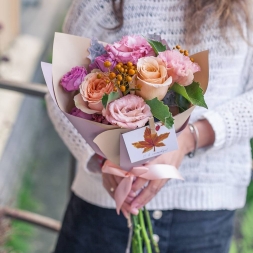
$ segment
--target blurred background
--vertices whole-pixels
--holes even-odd
[[[50,62],[54,32],[60,31],[71,0],[0,0],[0,252],[25,253],[39,253],[52,252],[55,241],[57,237],[57,232],[14,219],[8,219],[7,216],[13,216],[17,217],[22,214],[13,212],[17,209],[33,212],[60,221],[62,218],[69,195],[69,165],[71,156],[67,149],[56,133],[47,115],[43,95],[46,90],[40,66],[41,61]],[[53,221],[44,220],[39,217],[31,217],[28,213],[28,218],[35,218],[35,221],[57,226]],[[13,88],[17,90],[20,86],[21,92],[8,91]],[[30,90],[31,95],[25,95]],[[14,208],[9,210],[3,207]]]
[[[0,0],[0,253],[39,253],[52,252],[60,224],[69,195],[69,188],[73,173],[73,158],[56,133],[47,115],[43,97],[46,91],[40,65],[40,61],[51,62],[52,47],[54,32],[61,31],[62,24],[71,0]],[[253,253],[253,182],[248,189],[247,203],[244,209],[237,211],[234,235],[230,253]]]

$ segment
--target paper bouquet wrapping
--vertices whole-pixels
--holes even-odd
[[[183,179],[176,168],[167,164],[148,165],[147,162],[159,155],[177,149],[177,137],[187,124],[190,116],[196,105],[206,107],[204,96],[208,83],[208,50],[189,56],[187,50],[183,50],[178,45],[171,50],[166,42],[156,35],[145,38],[141,36],[125,36],[119,41],[111,45],[86,38],[66,34],[56,33],[54,38],[53,57],[53,64],[42,63],[42,70],[52,99],[86,141],[97,154],[107,159],[102,169],[103,173],[108,173],[123,177],[114,194],[118,213],[130,191],[134,178],[140,177],[150,180],[166,178]],[[147,252],[153,252],[148,238],[143,220],[145,216],[150,238],[155,252],[159,252],[159,247],[154,241],[152,235],[152,228],[148,212],[139,210],[139,216],[132,216],[133,230],[132,248],[133,252],[142,252],[142,240],[145,241]]]
[[[56,33],[54,38],[53,57],[53,61],[52,65],[47,63],[42,63],[42,69],[50,94],[55,102],[74,126],[96,153],[106,158],[123,169],[128,171],[132,168],[144,163],[151,158],[149,158],[136,162],[131,162],[122,134],[131,131],[136,131],[136,130],[125,128],[121,128],[116,125],[107,125],[102,123],[98,123],[90,120],[91,114],[86,114],[86,119],[77,117],[70,114],[71,110],[75,106],[74,101],[75,91],[71,92],[65,91],[60,84],[61,79],[69,70],[75,66],[83,66],[87,68],[87,70],[91,60],[87,57],[90,55],[89,49],[91,44],[91,39],[80,37],[60,33]],[[206,91],[208,83],[208,51],[204,51],[191,56],[200,67],[201,71],[194,73],[194,81],[199,83],[204,93]],[[184,127],[188,120],[192,111],[194,110],[195,106],[191,103],[190,108],[174,116],[174,128],[176,133],[180,132]],[[176,142],[176,138],[172,138],[171,143]]]

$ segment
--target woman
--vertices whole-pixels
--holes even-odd
[[[165,163],[173,165],[179,169],[186,181],[168,180],[157,180],[149,182],[138,178],[133,185],[132,191],[124,205],[124,211],[136,214],[139,208],[146,204],[151,213],[155,233],[162,253],[179,252],[228,253],[232,230],[234,210],[244,206],[247,186],[250,180],[251,159],[249,141],[253,136],[253,49],[250,45],[250,23],[249,19],[252,9],[245,0],[187,0],[183,1],[175,0],[130,0],[126,1],[74,0],[65,22],[64,32],[97,39],[111,43],[128,34],[141,34],[155,33],[160,35],[172,46],[179,44],[185,49],[189,49],[191,54],[208,49],[210,53],[210,75],[209,86],[205,96],[209,109],[196,108],[189,121],[199,131],[198,150],[193,158],[188,158],[187,153],[195,151],[195,137],[188,126],[178,138],[179,150],[157,157],[152,163]],[[100,167],[94,164],[96,160],[93,152],[65,117],[61,113],[47,96],[48,112],[58,132],[79,162],[77,174],[72,187],[73,193],[66,212],[55,253],[102,252],[124,252],[126,247],[128,232],[124,215],[117,216],[115,212],[115,203],[111,197],[120,179],[110,175],[102,175],[94,171]],[[139,195],[135,193],[145,185],[146,186]]]

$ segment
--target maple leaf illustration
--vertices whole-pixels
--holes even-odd
[[[141,141],[133,143],[131,144],[136,148],[142,148],[144,149],[142,153],[145,153],[153,149],[154,153],[155,151],[155,147],[161,147],[166,145],[162,142],[162,141],[168,138],[168,137],[170,133],[166,133],[158,135],[156,134],[158,133],[152,134],[151,133],[151,129],[147,127],[146,128],[144,134],[144,141]]]

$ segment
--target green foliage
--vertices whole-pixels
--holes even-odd
[[[204,97],[203,91],[201,88],[199,83],[198,82],[194,82],[190,85],[186,86],[182,86],[177,83],[173,84],[172,88],[171,89],[175,92],[181,95],[194,105],[197,105],[206,108],[208,108],[205,102]]]
[[[248,205],[244,216],[242,222],[241,227],[241,231],[243,239],[242,244],[242,248],[245,250],[242,252],[253,253],[253,215],[253,201],[251,198],[251,201],[249,205]]]
[[[232,240],[229,253],[238,253],[237,248],[237,244],[236,246],[235,240]]]
[[[169,129],[173,126],[174,122],[174,120],[168,106],[164,105],[164,103],[156,98],[153,98],[155,99],[144,101],[150,106],[151,110],[151,111],[154,117],[163,122],[165,126]]]
[[[14,253],[25,253],[29,252],[30,246],[29,242],[33,240],[34,236],[34,227],[31,225],[21,221],[12,220],[11,225],[11,230],[10,235],[6,243],[5,242],[4,248],[9,251]],[[18,193],[16,201],[16,207],[20,209],[27,210],[34,212],[38,211],[40,206],[33,197],[32,193],[32,189],[34,188],[33,182],[31,174],[31,170],[36,166],[32,165],[28,167],[30,167],[24,176],[22,186]]]
[[[21,253],[25,253],[29,252],[29,247],[30,249],[28,242],[33,236],[33,230],[34,232],[33,226],[20,221],[12,221],[11,224],[11,234],[8,240],[5,245],[5,249],[8,250],[10,250],[10,252]]]
[[[160,52],[164,52],[166,50],[166,46],[164,45],[160,42],[153,40],[148,40],[148,42],[151,46],[155,52],[157,56],[159,53]]]
[[[252,158],[253,160],[253,139],[251,139],[250,142],[251,146],[251,150]]]
[[[253,183],[252,181],[248,188],[247,196],[247,200],[245,210],[241,219],[240,224],[239,232],[238,233],[240,234],[239,238],[234,238],[231,245],[230,252],[231,253],[253,253],[253,202]]]
[[[176,95],[176,101],[175,101],[177,106],[178,106],[180,114],[181,113],[187,110],[188,108],[189,110],[190,104],[190,103],[186,98],[181,95],[177,93],[175,93]]]
[[[120,96],[119,92],[112,92],[109,94],[104,94],[103,98],[102,99],[102,103],[104,107],[105,109],[107,105],[108,104],[113,101],[119,98],[120,98]]]
[[[251,182],[251,183],[248,187],[247,195],[247,199],[246,202],[249,203],[253,203],[253,182]]]

